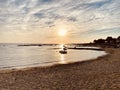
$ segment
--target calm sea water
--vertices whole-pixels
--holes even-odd
[[[104,51],[85,50],[68,50],[68,53],[63,55],[59,53],[59,49],[54,49],[52,48],[57,48],[61,46],[39,46],[41,47],[36,46],[22,47],[15,45],[6,45],[0,44],[0,69],[18,68],[22,68],[38,66],[44,66],[58,64],[66,64],[71,62],[75,62],[88,60],[93,59],[106,54]]]

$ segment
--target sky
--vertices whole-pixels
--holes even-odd
[[[120,34],[120,0],[0,0],[0,43],[82,43],[91,42],[95,39],[101,38],[105,38],[108,36],[118,37]],[[61,31],[63,31],[62,34],[64,35],[60,35]]]

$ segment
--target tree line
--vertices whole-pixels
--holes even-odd
[[[114,38],[110,36],[105,39],[98,39],[93,41],[93,44],[98,45],[106,46],[113,47],[120,47],[120,36],[116,37],[118,38]]]

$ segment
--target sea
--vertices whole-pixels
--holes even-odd
[[[63,45],[50,45],[34,46],[20,46],[17,44],[0,44],[0,70],[9,69],[18,69],[32,67],[36,67],[49,66],[59,64],[67,64],[75,62],[87,61],[93,59],[95,59],[101,56],[106,55],[106,52],[104,51],[88,50],[83,50],[69,49],[67,50],[67,54],[62,54],[58,52],[60,51],[62,47],[61,46]],[[92,48],[94,47],[90,47],[88,48]],[[97,48],[99,47],[95,47],[93,48]],[[86,48],[85,46],[84,48]]]

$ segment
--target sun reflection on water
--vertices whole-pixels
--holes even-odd
[[[60,44],[60,48],[63,49],[64,44]]]
[[[66,63],[65,59],[65,55],[61,54],[60,57],[60,62],[61,64],[65,64]]]
[[[60,58],[60,64],[65,64],[68,63],[64,60],[66,60],[65,56],[66,58],[66,54],[60,54],[59,52],[60,56],[59,54]],[[59,48],[60,47],[59,51],[60,50],[63,50],[64,46],[67,46],[64,44],[60,44]]]

